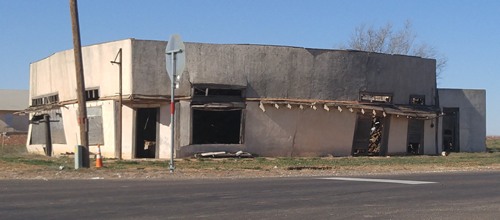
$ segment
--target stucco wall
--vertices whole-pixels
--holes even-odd
[[[394,104],[408,104],[410,94],[426,95],[426,105],[434,105],[435,81],[435,60],[414,57],[350,51],[310,49],[291,47],[251,45],[226,45],[187,43],[186,48],[186,60],[190,83],[209,83],[247,86],[247,97],[290,98],[336,100],[358,100],[360,91],[388,93],[393,93]]]
[[[78,106],[75,104],[71,104],[61,108],[61,112],[64,126],[64,133],[66,141],[66,144],[53,144],[53,154],[56,155],[63,154],[67,152],[73,152],[76,145],[80,144],[80,137],[79,126],[77,123],[77,114]],[[115,109],[114,101],[109,100],[107,101],[93,101],[87,103],[87,107],[91,107],[100,106],[102,110],[102,123],[104,143],[101,147],[101,152],[104,157],[114,157],[115,137]],[[34,144],[30,145],[29,140],[31,133],[31,128],[28,134],[28,141],[27,145],[28,151],[43,153],[43,148],[46,145]],[[89,148],[91,152],[96,153],[97,151],[97,145],[91,145]]]
[[[114,60],[120,48],[123,50],[123,95],[131,94],[131,85],[132,81],[131,70],[132,65],[131,58],[131,39],[124,40],[88,46],[82,48],[82,56],[84,69],[85,87],[90,88],[99,87],[100,97],[117,95],[119,84],[118,85],[119,69],[118,65],[113,65],[109,62]],[[76,78],[73,49],[59,52],[39,61],[30,64],[30,99],[35,97],[58,93],[60,101],[76,100]]]
[[[388,154],[398,154],[405,153],[407,152],[407,148],[408,126],[408,119],[404,117],[399,117],[391,116],[390,122],[390,126],[388,138],[389,138],[388,143]]]
[[[134,128],[135,113],[134,109],[130,106],[129,105],[125,105],[123,106],[122,115],[123,119],[122,126],[122,158],[125,159],[132,159],[133,157],[133,148],[135,139],[134,136],[135,129]]]
[[[170,158],[171,152],[170,150],[171,146],[171,130],[170,105],[168,104],[162,104],[160,107],[159,132],[158,136],[159,158],[168,159]],[[183,124],[187,122],[181,121],[183,122],[179,122],[179,119],[175,119],[177,120],[176,126],[180,126],[179,123]],[[182,135],[178,133],[179,129],[175,129],[177,130],[175,134],[173,135],[177,136]],[[177,109],[179,108],[177,104]],[[175,153],[174,151],[174,155],[175,157]],[[175,145],[178,146],[178,144]]]
[[[294,106],[291,110],[283,106],[278,109],[270,105],[266,106],[264,113],[258,106],[259,102],[247,102],[245,126],[245,142],[246,150],[252,153],[264,156],[327,156],[328,154],[336,156],[343,156],[350,155],[356,118],[356,114],[348,111],[339,112],[334,109],[328,111],[323,110],[319,105],[317,111],[307,107],[302,110]]]
[[[486,90],[462,89],[439,89],[439,100],[441,109],[448,107],[454,107],[459,108],[459,123],[460,145],[460,151],[465,152],[482,152],[486,150],[486,94]],[[439,132],[439,143],[442,143],[442,120],[441,118]]]
[[[436,137],[436,130],[437,128],[436,123],[436,119],[431,119],[429,120],[425,120],[424,123],[424,154],[431,155],[440,153],[438,152],[436,148]]]

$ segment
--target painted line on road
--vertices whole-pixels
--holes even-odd
[[[370,182],[389,183],[408,184],[412,185],[423,184],[428,184],[437,183],[437,182],[417,181],[403,180],[383,179],[379,179],[359,178],[352,178],[334,177],[331,177],[327,178],[320,178],[318,179],[331,180],[351,181]]]

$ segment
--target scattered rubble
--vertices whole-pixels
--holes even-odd
[[[253,158],[253,155],[247,152],[239,151],[234,153],[223,151],[219,151],[217,152],[212,152],[198,153],[193,156],[196,158]]]

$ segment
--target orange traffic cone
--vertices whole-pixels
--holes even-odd
[[[96,168],[100,168],[104,166],[103,165],[101,154],[100,145],[98,145],[98,152],[96,156]]]

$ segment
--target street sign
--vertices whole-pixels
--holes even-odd
[[[167,44],[165,54],[166,52],[166,67],[168,75],[172,81],[176,81],[180,77],[184,70],[185,66],[185,46],[179,34],[172,34]],[[174,74],[175,74],[177,79],[174,79]],[[175,72],[174,70],[175,67]]]
[[[167,72],[171,80],[171,89],[170,106],[171,124],[170,128],[171,132],[171,136],[170,159],[169,169],[172,174],[175,168],[174,161],[174,153],[175,127],[174,129],[175,123],[174,124],[175,116],[175,89],[181,75],[184,70],[185,64],[185,47],[179,35],[173,34],[170,38],[167,44],[165,52],[166,54],[166,64]]]

